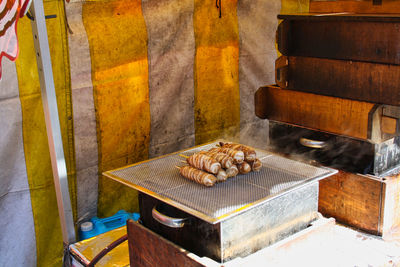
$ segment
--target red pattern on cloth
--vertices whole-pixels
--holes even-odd
[[[18,55],[19,49],[18,45],[17,32],[17,23],[19,18],[25,15],[29,7],[32,0],[1,0],[0,5],[0,80],[2,75],[2,71],[1,64],[3,56],[13,61],[15,61]]]

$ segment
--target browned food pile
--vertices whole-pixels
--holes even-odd
[[[262,165],[261,161],[257,158],[255,150],[251,147],[235,143],[226,143],[220,142],[218,146],[207,151],[201,151],[190,156],[186,160],[189,166],[180,167],[180,174],[186,178],[206,186],[212,186],[217,182],[222,182],[226,180],[230,177],[234,177],[239,174],[245,174],[251,171],[258,171],[261,169]]]

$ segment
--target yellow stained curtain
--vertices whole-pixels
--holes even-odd
[[[30,20],[25,17],[18,23],[18,36],[20,48],[20,54],[16,63],[23,120],[23,134],[26,169],[30,191],[35,228],[37,260],[37,266],[62,266],[63,244],[50,159],[41,95]],[[69,71],[68,46],[64,13],[64,1],[54,0],[46,0],[44,6],[46,16],[54,13],[57,17],[46,20],[53,71],[61,129],[68,174],[70,193],[74,216],[76,216],[76,180],[75,167],[71,97],[71,91]]]
[[[217,138],[231,136],[239,132],[240,116],[240,103],[238,66],[239,62],[239,38],[237,14],[237,0],[222,0],[222,6],[221,19],[219,16],[219,11],[216,7],[216,1],[195,0],[194,17],[194,27],[196,51],[195,58],[194,74],[195,86],[195,132],[196,144],[200,144]]]
[[[90,50],[97,129],[97,134],[99,157],[99,187],[98,216],[102,217],[112,215],[120,209],[131,211],[138,211],[137,192],[126,186],[101,176],[101,172],[113,169],[147,159],[149,147],[150,125],[147,44],[147,34],[146,27],[142,12],[140,0],[117,0],[115,1],[89,1],[83,4],[82,17],[88,38]]]
[[[294,13],[309,12],[309,4],[310,0],[281,0],[281,13],[283,14]]]

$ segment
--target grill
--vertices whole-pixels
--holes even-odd
[[[266,151],[256,150],[258,158],[262,161],[264,167],[258,172],[253,172],[235,177],[211,187],[200,185],[180,176],[179,172],[175,166],[183,166],[182,158],[179,154],[190,155],[201,150],[206,150],[216,146],[217,141],[211,143],[151,160],[104,173],[104,175],[127,185],[140,191],[140,206],[141,218],[144,225],[200,256],[208,256],[221,262],[240,256],[244,256],[281,239],[290,234],[306,227],[316,216],[318,204],[318,180],[334,174],[335,170],[323,167],[317,167],[277,156]],[[161,205],[167,206],[166,210],[180,216],[190,217],[183,229],[172,229],[160,224],[153,219],[151,209]]]
[[[333,169],[316,167],[280,157],[264,151],[256,150],[257,154],[263,165],[262,169],[258,172],[254,172],[236,177],[215,185],[211,188],[200,185],[182,177],[175,166],[182,166],[182,157],[178,154],[190,155],[201,150],[207,150],[215,146],[218,142],[205,145],[138,164],[107,172],[104,175],[124,183],[142,192],[150,195],[164,202],[180,209],[194,216],[214,224],[246,210],[254,206],[286,192],[313,181],[321,179],[333,174]]]

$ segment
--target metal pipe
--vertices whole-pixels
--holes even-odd
[[[41,91],[43,108],[44,112],[50,155],[55,187],[59,214],[63,238],[64,248],[76,241],[74,224],[70,198],[66,166],[63,147],[58,111],[54,82],[51,61],[44,11],[42,0],[33,0],[30,11],[34,19],[31,23],[34,41]]]

